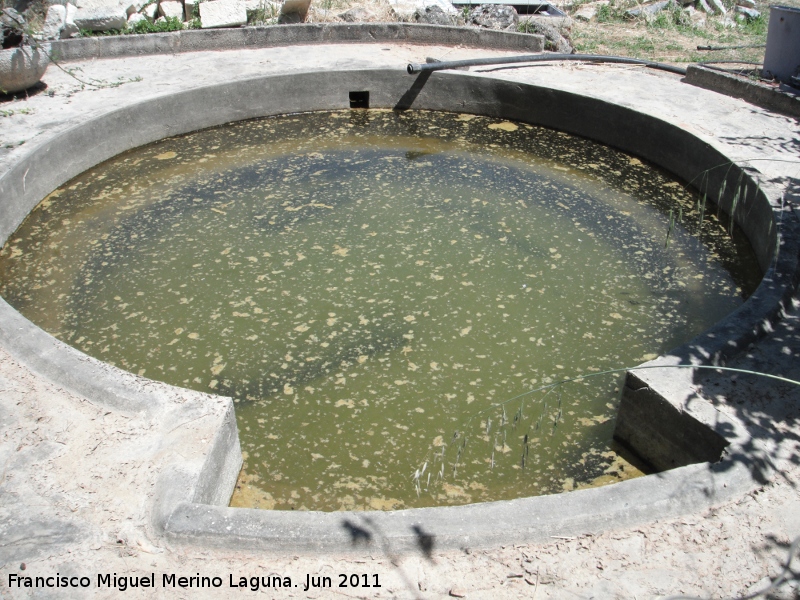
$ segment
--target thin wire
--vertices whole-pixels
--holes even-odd
[[[708,365],[677,364],[679,365],[649,365],[626,368],[619,368],[581,375],[542,386],[522,393],[502,402],[493,405],[482,411],[478,412],[474,417],[539,391],[548,390],[548,395],[553,388],[567,383],[579,381],[599,376],[618,373],[652,369],[670,369],[674,368],[715,370],[720,371],[752,375],[775,380],[794,385],[800,386],[800,381],[776,375],[743,369],[728,367]]]

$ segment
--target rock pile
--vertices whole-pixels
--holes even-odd
[[[628,18],[643,18],[647,20],[654,19],[661,11],[678,9],[691,25],[695,27],[706,27],[708,17],[717,17],[723,26],[732,27],[736,25],[735,21],[731,17],[731,11],[727,9],[721,0],[661,0],[640,5],[623,13]],[[611,5],[609,0],[598,0],[581,5],[573,15],[575,19],[582,21],[589,21],[597,17],[601,11],[608,10]],[[738,20],[750,20],[757,19],[762,15],[756,8],[755,0],[735,0],[733,13]]]
[[[485,28],[506,30],[511,29],[515,30],[519,22],[519,17],[517,12],[512,5],[499,5],[485,4],[477,7],[470,12],[469,17],[469,22],[474,25]]]
[[[50,4],[39,38],[48,40],[75,37],[82,31],[105,32],[134,29],[138,32],[164,31],[188,27],[203,28],[235,27],[249,24],[287,24],[305,22],[308,17],[311,0],[47,0]],[[449,26],[470,25],[485,28],[516,31],[521,21],[512,5],[480,5],[467,12],[456,9],[448,0],[388,0],[390,20]],[[324,21],[362,22],[376,20],[380,15],[362,5],[337,14],[327,9],[317,8],[311,13],[313,18],[323,17]],[[556,31],[546,25],[535,25],[536,33],[543,33],[548,39],[553,50],[567,51],[568,41]],[[156,24],[152,28],[142,24]],[[703,2],[720,0],[697,0]]]
[[[41,35],[42,39],[63,39],[77,36],[82,29],[91,32],[123,30],[144,21],[157,24],[172,21],[179,25],[205,28],[239,26],[247,24],[249,17],[258,14],[277,17],[281,11],[281,3],[264,0],[209,0],[202,2],[195,0],[57,0],[48,9]]]

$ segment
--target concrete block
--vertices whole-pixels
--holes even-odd
[[[76,0],[75,4],[79,9],[86,10],[107,9],[106,8],[121,6],[124,2],[124,0]]]
[[[74,22],[78,28],[93,31],[103,31],[123,29],[126,25],[128,16],[126,10],[120,5],[90,9],[77,9]]]
[[[51,5],[48,9],[42,31],[42,37],[45,39],[58,39],[66,23],[66,7],[61,5]]]
[[[244,2],[240,0],[214,0],[200,3],[200,11],[201,25],[203,29],[219,27],[234,27],[246,24],[247,20],[246,10]]]
[[[183,22],[184,11],[184,7],[182,2],[175,0],[165,0],[159,3],[159,15],[168,18],[177,18]]]

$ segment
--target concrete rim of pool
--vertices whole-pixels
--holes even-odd
[[[382,512],[303,513],[226,507],[242,462],[232,401],[221,403],[219,426],[203,450],[162,470],[149,496],[150,523],[154,531],[173,541],[265,550],[354,550],[390,544],[393,551],[471,546],[541,540],[553,535],[571,535],[593,529],[617,527],[684,514],[739,495],[768,479],[773,469],[768,456],[757,452],[744,425],[723,415],[693,390],[691,369],[656,369],[628,373],[615,435],[663,472],[603,487],[555,495],[471,505]],[[79,173],[123,151],[174,135],[238,120],[286,113],[350,108],[353,91],[372,108],[423,109],[473,113],[551,127],[599,141],[647,159],[688,182],[707,171],[711,198],[728,181],[721,207],[729,211],[739,176],[752,183],[753,169],[736,166],[718,150],[682,128],[646,113],[586,95],[500,79],[489,73],[446,72],[408,76],[403,65],[395,69],[310,70],[300,73],[263,76],[186,90],[116,109],[37,142],[0,177],[0,239],[3,243],[44,196]],[[757,291],[736,311],[687,344],[647,365],[720,364],[763,336],[793,297],[798,275],[798,221],[777,188],[762,184],[747,202],[737,204],[733,217],[748,236],[765,276]],[[0,300],[0,343],[17,358],[53,382],[121,413],[148,413],[192,399],[201,401],[208,396],[137,377],[82,354],[47,334]],[[244,35],[205,31],[203,50],[215,44],[216,37]],[[391,29],[395,42],[398,30],[414,31],[414,25]],[[119,42],[110,42],[114,55],[122,55]],[[164,44],[164,37],[135,44]],[[518,48],[516,38],[504,47]]]

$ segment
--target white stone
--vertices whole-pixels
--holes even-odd
[[[738,15],[744,16],[747,20],[751,20],[758,19],[761,13],[757,10],[743,6],[736,6],[736,11]]]
[[[709,4],[714,11],[714,12],[723,16],[727,14],[727,11],[723,4],[721,0],[707,0]]]
[[[714,13],[713,9],[709,6],[706,0],[697,0],[697,6],[698,10],[703,12],[707,14],[712,14]]]
[[[130,15],[128,19],[128,26],[133,27],[137,23],[143,21],[147,21],[147,18],[143,14],[139,13],[135,13]]]
[[[429,6],[439,6],[447,15],[456,15],[460,13],[451,3],[446,0],[389,0],[389,4],[392,10],[399,19],[403,21],[408,21],[412,19],[414,14],[417,10],[424,12],[425,8]],[[481,2],[476,2],[477,6]]]
[[[89,9],[84,9],[78,8],[74,20],[75,25],[80,29],[92,31],[103,31],[123,29],[127,23],[127,14],[126,9],[119,5]]]
[[[206,28],[240,26],[246,24],[247,20],[245,5],[242,0],[213,0],[199,3],[200,9],[201,27]]]
[[[126,11],[129,18],[135,13],[140,13],[145,4],[147,0],[134,0],[127,4]]]
[[[89,10],[104,9],[112,7],[122,6],[123,2],[122,0],[75,0],[75,3],[78,9],[85,10]]]
[[[184,9],[182,2],[175,0],[165,0],[159,3],[159,15],[168,18],[177,18],[183,21]]]
[[[580,21],[590,21],[595,17],[597,13],[597,9],[595,6],[587,4],[582,6],[573,14],[573,18]]]
[[[68,2],[66,5],[66,9],[65,24],[61,32],[61,39],[65,39],[79,35],[79,30],[73,21],[77,12],[77,8],[75,5]]]
[[[146,1],[147,0],[75,0],[77,8],[85,10],[90,10],[107,9],[113,7],[122,6],[125,10],[128,17],[135,12],[139,11]]]
[[[140,13],[150,20],[153,21],[156,17],[158,9],[158,5],[155,3],[151,3],[144,6],[140,11]]]
[[[588,3],[583,5],[577,10],[573,16],[573,18],[583,21],[589,21],[595,17],[600,7],[609,5],[609,0],[600,0],[600,1]]]
[[[43,27],[42,28],[42,37],[45,39],[58,39],[66,23],[66,7],[61,5],[51,5],[48,9]]]

